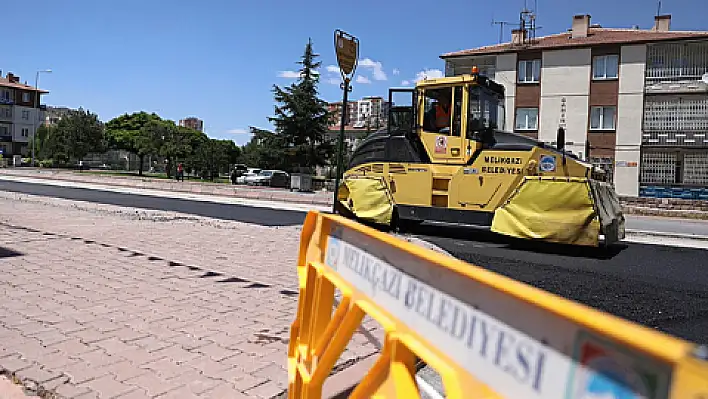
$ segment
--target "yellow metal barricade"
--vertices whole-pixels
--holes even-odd
[[[415,378],[415,359],[420,358],[440,374],[447,398],[581,399],[660,398],[708,399],[708,365],[704,348],[585,306],[461,261],[431,251],[341,217],[312,211],[308,214],[303,227],[298,262],[300,293],[297,317],[292,325],[289,349],[289,398],[320,398],[324,382],[365,315],[377,320],[386,332],[382,350],[376,362],[349,397],[420,398]],[[333,312],[335,288],[341,290],[342,300]]]

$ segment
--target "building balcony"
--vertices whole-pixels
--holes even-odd
[[[12,135],[0,135],[0,142],[12,142]]]
[[[0,98],[0,105],[13,105],[15,104],[14,100],[5,98]]]
[[[646,147],[708,147],[708,130],[702,131],[645,131],[642,135],[642,145]]]
[[[698,80],[693,81],[661,81],[647,82],[645,89],[645,94],[676,94],[699,93],[708,93],[708,83]]]

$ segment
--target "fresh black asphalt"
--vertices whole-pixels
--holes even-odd
[[[90,202],[155,210],[171,211],[213,218],[238,221],[268,226],[282,226],[301,225],[304,221],[306,214],[305,212],[282,210],[227,204],[141,195],[118,193],[110,191],[76,188],[29,183],[15,182],[0,180],[0,190]]]
[[[606,248],[584,248],[536,243],[522,242],[471,229],[440,227],[432,227],[422,226],[414,231],[420,237],[448,251],[455,257],[559,295],[685,339],[700,343],[708,343],[708,254],[706,250],[631,243],[624,243]]]
[[[417,228],[414,234],[441,247],[456,257],[485,268],[599,309],[694,342],[708,343],[708,250],[626,243],[607,248],[584,248],[523,242],[504,238],[485,232],[471,229],[423,225]],[[4,181],[0,180],[0,190],[139,208],[172,211],[270,226],[301,225],[306,213],[300,212],[148,196],[117,193],[113,192]]]

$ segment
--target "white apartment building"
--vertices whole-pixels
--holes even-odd
[[[708,32],[670,31],[670,15],[656,16],[652,29],[612,29],[590,24],[590,15],[573,16],[571,29],[567,32],[531,39],[525,30],[513,30],[512,42],[444,54],[446,77],[468,73],[473,65],[506,87],[506,128],[555,145],[557,127],[564,126],[566,130],[566,148],[608,171],[620,195],[708,199]],[[585,154],[586,140],[590,143],[590,154]]]
[[[0,147],[3,157],[9,157],[13,155],[27,156],[29,149],[28,145],[36,130],[43,123],[45,118],[44,113],[36,96],[49,92],[42,90],[38,90],[31,86],[20,83],[20,78],[9,72],[4,79],[0,74]]]
[[[384,111],[386,110],[385,103],[386,103],[382,97],[365,97],[358,101],[356,106],[357,115],[353,122],[353,128],[366,128],[368,124],[371,128],[375,130],[385,125],[385,120],[388,118]]]

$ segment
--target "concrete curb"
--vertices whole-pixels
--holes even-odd
[[[625,230],[627,236],[645,236],[660,237],[681,239],[701,241],[708,241],[708,236],[704,235],[679,233],[650,231],[630,229]]]
[[[708,212],[700,210],[674,209],[638,207],[634,206],[623,205],[623,212],[627,215],[644,216],[661,217],[677,219],[696,220],[708,220]]]

